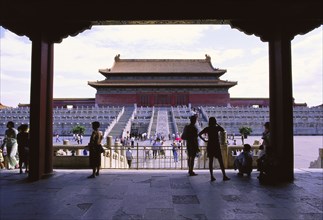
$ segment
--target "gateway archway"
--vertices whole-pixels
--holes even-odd
[[[265,1],[258,4],[253,1],[218,1],[180,4],[169,1],[155,1],[147,3],[144,1],[127,3],[115,1],[106,5],[99,1],[93,1],[89,3],[81,3],[77,1],[50,1],[46,5],[12,0],[2,3],[2,12],[0,16],[0,25],[19,35],[27,35],[32,41],[32,64],[30,128],[32,151],[29,177],[33,180],[38,180],[44,176],[52,173],[52,114],[53,92],[53,56],[54,52],[53,43],[61,42],[68,35],[74,36],[95,24],[113,24],[138,23],[145,24],[156,23],[206,23],[211,24],[215,23],[228,24],[248,34],[254,34],[269,43],[270,101],[270,118],[272,129],[271,137],[273,145],[278,156],[279,163],[275,169],[278,174],[278,181],[293,181],[293,119],[292,106],[293,102],[292,91],[291,47],[291,40],[298,34],[303,34],[323,24],[323,16],[321,12],[323,5],[322,1],[313,0],[299,1],[289,1],[282,3],[278,3],[271,1]]]

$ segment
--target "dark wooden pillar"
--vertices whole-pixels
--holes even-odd
[[[269,62],[270,82],[269,80],[270,88],[270,119],[271,139],[271,143],[277,164],[273,165],[274,172],[278,182],[292,181],[294,178],[294,166],[293,135],[293,106],[292,83],[291,56],[291,38],[282,31],[278,31],[269,41]]]
[[[32,43],[31,86],[30,109],[30,144],[31,148],[30,153],[30,166],[29,179],[34,180],[38,180],[47,175],[51,174],[53,170],[52,161],[52,154],[53,150],[52,143],[52,120],[53,115],[52,111],[53,91],[53,43],[50,43],[45,34],[41,31],[37,31],[32,38]]]
[[[298,21],[281,18],[275,14],[273,18],[262,20],[230,20],[231,27],[235,28],[247,34],[254,34],[259,37],[263,42],[269,42],[269,46],[270,98],[270,115],[271,143],[276,163],[272,166],[273,180],[277,182],[289,182],[294,180],[294,164],[293,129],[293,100],[292,89],[291,48],[291,40],[298,34],[304,34],[322,25],[320,20],[296,20]]]

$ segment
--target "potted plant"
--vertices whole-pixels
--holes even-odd
[[[247,138],[249,134],[250,135],[252,131],[252,129],[251,128],[246,126],[243,126],[239,128],[239,131],[241,135],[245,138]]]
[[[84,135],[85,131],[86,130],[84,126],[78,125],[77,125],[73,127],[71,131],[73,134],[79,134]]]

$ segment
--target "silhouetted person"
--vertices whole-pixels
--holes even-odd
[[[252,171],[252,167],[253,157],[250,151],[251,151],[251,146],[248,144],[244,144],[244,147],[243,152],[242,152],[238,155],[234,161],[234,167],[235,171],[237,168],[239,172],[238,175],[242,176],[245,172],[249,177]]]
[[[14,122],[10,121],[7,124],[7,128],[5,132],[5,134],[3,146],[2,148],[6,147],[7,154],[5,157],[7,158],[8,162],[8,169],[13,169],[18,168],[18,162],[16,159],[16,155],[18,150],[17,137],[18,132],[17,129],[14,128]]]
[[[132,151],[131,150],[129,146],[126,152],[126,157],[129,168],[131,168],[132,159],[133,159]]]
[[[90,166],[92,169],[92,175],[91,175],[87,178],[94,178],[99,175],[99,172],[101,164],[101,155],[102,151],[101,150],[102,148],[101,143],[103,136],[102,137],[102,132],[99,131],[100,123],[98,121],[92,122],[92,126],[93,130],[91,135],[89,145],[88,143],[90,155],[89,156]]]
[[[230,180],[230,178],[226,176],[226,175],[224,167],[223,160],[220,147],[219,136],[219,132],[224,132],[224,129],[219,125],[218,125],[216,120],[213,116],[209,118],[209,123],[208,127],[204,128],[198,135],[203,141],[207,142],[207,155],[209,159],[209,169],[211,177],[211,181],[215,181],[216,180],[213,174],[213,159],[214,157],[218,159],[223,176],[223,180],[226,181],[226,180]],[[208,140],[207,140],[201,135],[206,134],[207,134],[208,138]]]
[[[196,126],[195,125],[197,120],[197,116],[195,115],[194,115],[190,117],[190,124],[186,125],[184,128],[181,138],[185,140],[186,140],[187,143],[188,161],[189,176],[193,176],[197,175],[193,170],[194,166],[194,162],[197,152],[199,152],[198,143],[198,130]]]
[[[273,160],[274,160],[273,156],[273,152],[271,147],[270,134],[270,123],[268,122],[267,121],[264,125],[264,131],[262,135],[263,142],[262,143],[261,147],[263,148],[263,152],[264,152],[261,157],[257,160],[258,169],[260,172],[258,179],[261,181],[267,181],[269,180],[268,175],[271,172],[272,168],[270,168],[273,164],[274,163]]]
[[[28,125],[26,124],[22,124],[22,125],[18,127],[19,134],[18,132],[17,136],[18,150],[19,159],[19,163],[20,173],[22,173],[22,165],[24,164],[26,173],[28,172],[29,160],[29,140]]]
[[[161,146],[161,143],[159,138],[157,138],[155,142],[154,142],[152,147],[153,153],[153,159],[156,159],[157,157],[157,153],[159,150]]]
[[[177,151],[178,147],[176,145],[175,141],[170,145],[172,146],[172,150],[174,159],[174,162],[178,162],[178,152]]]
[[[59,135],[60,134],[56,134],[56,142],[60,142]]]

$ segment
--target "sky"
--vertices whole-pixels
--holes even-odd
[[[120,59],[205,59],[205,54],[209,55],[214,68],[226,69],[227,73],[221,76],[221,80],[238,81],[237,85],[229,89],[230,97],[235,98],[269,98],[269,70],[268,43],[253,35],[247,35],[227,25],[111,25],[109,26],[94,26],[74,37],[67,37],[60,44],[54,43],[54,98],[94,98],[96,90],[88,85],[88,81],[104,80],[104,77],[97,70],[112,67],[115,55],[120,54]],[[26,36],[18,36],[0,26],[0,103],[6,106],[17,107],[19,103],[25,104],[30,102],[31,58],[31,42]],[[292,64],[293,96],[296,103],[306,103],[310,107],[323,104],[322,74],[322,60],[323,25],[304,35],[297,35],[292,41]]]

